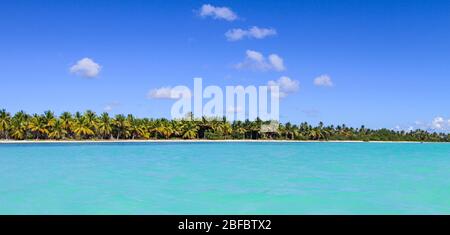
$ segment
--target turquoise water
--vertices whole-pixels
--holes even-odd
[[[0,214],[450,214],[450,144],[356,143],[131,143],[97,144],[12,144],[0,145]]]

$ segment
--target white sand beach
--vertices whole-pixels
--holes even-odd
[[[309,140],[247,140],[249,139],[243,140],[228,139],[220,140],[203,140],[195,139],[191,140],[187,139],[161,139],[139,140],[120,140],[113,139],[109,140],[0,140],[0,144],[25,144],[48,143],[222,143],[220,142],[229,143],[293,143],[447,143],[445,142],[428,142],[406,141],[371,141],[349,140],[329,140],[325,141]]]

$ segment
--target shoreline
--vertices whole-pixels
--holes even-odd
[[[412,143],[420,144],[433,143],[449,143],[447,142],[430,142],[408,141],[373,141],[351,140],[289,140],[237,140],[233,139],[215,140],[201,140],[197,139],[193,140],[186,139],[172,139],[164,140],[166,139],[136,140],[118,140],[112,139],[114,140],[0,140],[0,144],[36,144],[45,143],[56,144],[61,143],[65,144],[76,143]]]

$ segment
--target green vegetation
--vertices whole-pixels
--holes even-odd
[[[261,128],[271,122],[261,120],[249,121],[235,121],[231,123],[224,118],[218,119],[203,118],[199,119],[174,120],[160,119],[137,118],[132,115],[117,115],[111,118],[108,113],[103,113],[99,116],[90,110],[83,113],[77,112],[73,114],[65,112],[58,117],[50,110],[41,115],[36,114],[30,115],[22,111],[12,115],[3,109],[0,113],[0,139],[8,139],[19,140],[30,139],[41,140],[45,139],[60,140],[88,140],[127,139],[257,139],[292,140],[352,140],[375,141],[413,141],[436,142],[448,142],[450,138],[449,134],[429,132],[422,130],[416,130],[408,132],[385,129],[374,130],[363,127],[354,128],[343,125],[333,126],[325,126],[321,123],[314,127],[305,122],[298,125],[289,123],[283,124],[276,123],[276,128]]]

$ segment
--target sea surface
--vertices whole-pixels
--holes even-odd
[[[0,144],[0,214],[450,214],[450,144],[411,143],[233,143],[136,143]]]

